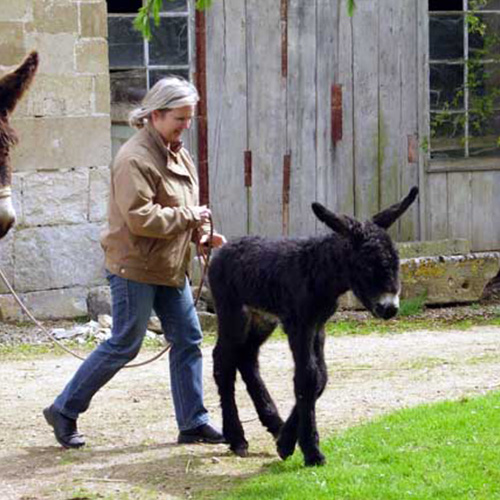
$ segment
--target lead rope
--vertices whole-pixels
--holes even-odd
[[[82,361],[86,359],[70,349],[63,344],[37,320],[34,316],[22,301],[12,286],[1,268],[0,269],[0,276],[14,298],[23,311],[42,332],[56,345],[66,352]],[[202,250],[198,235],[196,239],[197,254],[202,266],[202,273],[200,283],[194,303],[195,309],[201,296],[201,292],[206,275],[212,247],[211,243],[213,234],[213,223],[210,216],[210,236],[207,254]],[[169,342],[167,346],[154,356],[142,362],[127,364],[122,368],[134,368],[143,366],[153,362],[161,357],[172,347]]]

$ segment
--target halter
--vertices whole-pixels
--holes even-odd
[[[12,195],[12,190],[10,186],[6,186],[4,187],[0,187],[0,199],[6,198],[10,198]]]

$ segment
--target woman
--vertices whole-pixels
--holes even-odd
[[[53,429],[57,441],[66,448],[77,448],[86,444],[76,425],[78,416],[87,409],[94,394],[139,353],[152,310],[159,316],[166,339],[172,344],[169,355],[171,384],[177,423],[180,431],[178,443],[220,443],[224,441],[222,434],[211,426],[203,403],[202,380],[201,330],[186,275],[190,258],[190,241],[199,236],[202,243],[208,242],[210,210],[205,206],[198,206],[198,180],[195,166],[181,141],[181,134],[190,127],[199,96],[193,84],[175,77],[168,77],[157,82],[146,95],[141,106],[130,113],[130,124],[139,131],[120,148],[112,167],[108,227],[102,239],[108,279],[111,288],[113,325],[111,338],[99,345],[82,365],[52,405],[44,410],[44,416]],[[226,242],[222,235],[213,233],[211,244],[216,248]]]

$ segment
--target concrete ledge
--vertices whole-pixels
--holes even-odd
[[[404,259],[401,260],[400,274],[402,287],[401,294],[401,299],[423,298],[426,305],[439,305],[475,302],[479,300],[486,285],[498,272],[500,264],[500,252],[487,252],[462,255],[421,257]],[[350,291],[340,298],[340,309],[363,309],[363,307]]]
[[[439,304],[471,302],[479,300],[486,285],[499,271],[500,253],[496,252],[487,252],[452,256],[424,257],[412,259],[402,259],[401,264],[402,290],[402,298],[410,298],[425,295],[425,304]]]
[[[438,256],[465,255],[471,252],[470,242],[465,239],[444,239],[446,240],[426,241],[400,242],[396,244],[401,259],[416,258],[426,256]]]

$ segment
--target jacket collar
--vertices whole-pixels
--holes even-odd
[[[166,163],[166,167],[174,173],[190,177],[190,174],[183,161],[179,161],[181,156],[179,154],[183,147],[183,142],[181,141],[166,144],[159,133],[148,120],[146,123],[144,128],[162,154],[167,159]]]

